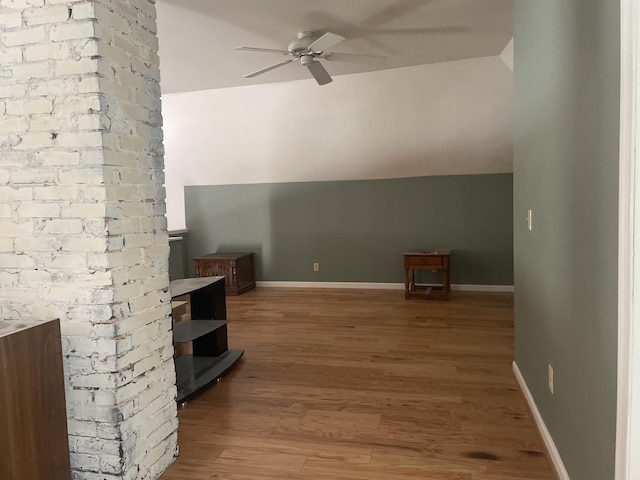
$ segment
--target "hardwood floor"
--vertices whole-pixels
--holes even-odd
[[[179,458],[161,478],[165,480],[256,479],[359,480],[479,480],[554,479],[511,371],[513,356],[513,298],[511,294],[478,294],[455,292],[448,301],[405,300],[403,291],[342,290],[258,288],[237,297],[227,297],[229,346],[246,350],[240,364],[220,382],[179,410]]]

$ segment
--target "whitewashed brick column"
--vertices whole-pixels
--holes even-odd
[[[159,74],[154,0],[0,0],[0,318],[61,318],[65,361],[69,434],[74,480],[155,479],[172,462],[177,451],[175,390],[168,269],[168,241],[165,216]]]

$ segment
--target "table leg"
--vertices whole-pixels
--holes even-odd
[[[443,269],[443,289],[446,294],[450,293],[450,282],[449,267],[450,266],[446,265],[446,268]]]
[[[409,284],[409,268],[407,267],[405,267],[405,299],[410,299]]]
[[[410,267],[410,290],[412,293],[415,292],[415,269],[412,267]]]

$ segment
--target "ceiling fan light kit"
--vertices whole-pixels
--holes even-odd
[[[319,85],[324,85],[332,82],[332,78],[319,60],[336,61],[365,64],[374,66],[383,65],[386,61],[386,57],[379,56],[329,52],[328,50],[343,41],[345,37],[329,32],[320,36],[308,31],[298,32],[297,39],[289,43],[287,50],[268,49],[253,47],[239,47],[235,50],[284,55],[294,57],[289,59],[248,74],[243,78],[252,78],[293,62],[299,59],[301,65],[306,67]]]

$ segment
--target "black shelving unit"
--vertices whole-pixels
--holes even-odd
[[[174,343],[192,342],[194,355],[184,355],[175,359],[177,391],[177,400],[179,404],[186,402],[212,383],[216,381],[234,366],[244,353],[241,349],[228,349],[225,292],[225,277],[207,277],[176,280],[171,283],[172,299],[189,295],[191,320],[174,324],[173,335]]]

